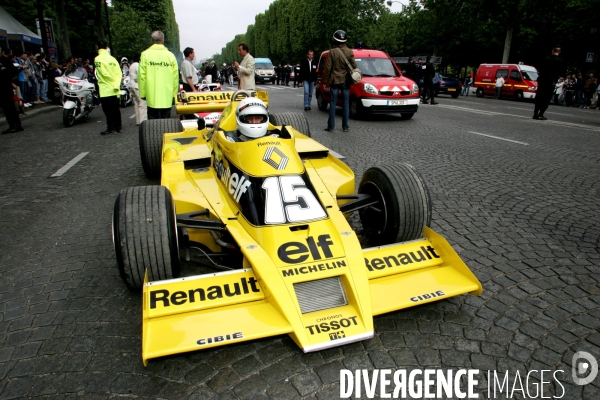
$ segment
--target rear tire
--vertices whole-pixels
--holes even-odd
[[[458,98],[460,94],[461,93],[454,93],[450,96],[453,98]]]
[[[180,119],[179,115],[178,114],[175,106],[172,106],[170,111],[169,118],[174,119]]]
[[[149,282],[175,278],[179,276],[180,270],[180,264],[177,240],[176,219],[171,193],[164,186],[143,186],[125,189],[121,191],[115,202],[112,227],[113,242],[119,271],[123,280],[129,288],[138,290],[143,287],[144,275],[147,269]]]
[[[477,88],[476,91],[476,95],[477,97],[482,98],[484,96],[483,89],[481,88]]]
[[[422,238],[424,227],[431,224],[431,203],[428,189],[422,178],[412,166],[402,163],[370,167],[364,174],[359,185],[358,193],[368,193],[379,199],[379,203],[359,211],[361,220],[366,236],[373,245],[383,245]]]
[[[308,137],[311,137],[310,128],[307,120],[304,114],[299,113],[295,112],[286,112],[282,113],[274,113],[269,115],[270,122],[274,125],[279,126],[285,125],[290,126],[301,133]]]
[[[160,178],[161,168],[162,143],[164,133],[179,132],[183,132],[183,127],[179,119],[154,119],[143,121],[139,129],[139,138],[140,154],[143,168],[145,173],[148,178]]]
[[[322,111],[326,111],[328,106],[328,103],[326,102],[325,101],[321,93],[322,92],[317,91],[315,95],[317,100],[317,105],[318,109]]]

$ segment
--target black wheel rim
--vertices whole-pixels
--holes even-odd
[[[378,202],[372,206],[366,207],[360,210],[360,215],[362,224],[365,231],[379,235],[381,235],[385,230],[387,226],[388,218],[385,200],[383,194],[375,183],[369,181],[363,183],[360,188],[359,193],[364,194],[368,194],[376,198]]]

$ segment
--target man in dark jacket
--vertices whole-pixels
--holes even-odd
[[[435,73],[435,69],[431,61],[431,56],[427,57],[427,61],[420,66],[421,69],[420,74],[424,81],[423,96],[423,103],[427,104],[426,98],[426,93],[429,93],[430,104],[432,105],[439,104],[434,101],[435,91],[433,80]]]
[[[317,67],[316,63],[313,59],[314,54],[312,50],[308,50],[307,54],[307,58],[302,61],[300,65],[300,81],[302,82],[304,90],[304,110],[306,111],[311,110],[311,105],[315,82],[317,77]]]
[[[543,115],[549,105],[550,100],[555,88],[555,84],[560,76],[564,76],[565,69],[565,63],[559,56],[561,50],[558,46],[552,49],[552,54],[544,59],[537,68],[539,76],[538,79],[538,86],[536,94],[533,119],[546,120],[547,118]]]
[[[2,134],[15,133],[23,130],[19,116],[14,101],[14,94],[13,90],[16,88],[13,84],[19,71],[13,64],[11,60],[12,52],[9,48],[3,48],[0,57],[0,105],[6,117],[9,127],[7,130],[2,131]]]
[[[409,57],[408,62],[405,66],[405,76],[414,81],[417,82],[416,77],[416,65],[415,65],[413,57]]]
[[[340,90],[342,94],[342,106],[343,110],[342,119],[342,127],[344,132],[349,132],[349,99],[350,83],[348,79],[348,67],[346,61],[350,64],[353,69],[357,68],[353,51],[346,45],[347,37],[346,32],[342,30],[337,30],[333,36],[333,46],[328,55],[325,67],[325,73],[324,82],[330,84],[330,106],[328,124],[324,131],[332,132],[335,126],[335,115],[338,93]]]

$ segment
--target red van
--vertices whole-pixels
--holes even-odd
[[[477,97],[482,97],[486,95],[494,96],[495,92],[495,81],[498,74],[502,75],[505,81],[500,95],[504,97],[511,97],[517,100],[530,99],[534,99],[536,95],[538,73],[535,67],[531,66],[516,64],[481,64],[477,72],[473,86]]]
[[[392,59],[383,51],[364,49],[353,49],[355,60],[362,73],[362,79],[360,83],[351,85],[350,92],[350,116],[357,119],[361,114],[392,113],[400,113],[404,119],[410,119],[418,109],[420,103],[418,86],[410,79],[404,77]],[[315,93],[319,110],[326,110],[330,100],[330,85],[324,83],[323,78],[326,72],[325,66],[329,51],[325,51],[321,55],[318,66],[318,72]],[[339,95],[337,105],[341,106],[342,99]]]

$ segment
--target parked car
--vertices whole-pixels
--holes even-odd
[[[452,75],[444,76],[440,75],[441,81],[435,85],[435,92],[437,97],[440,94],[446,94],[451,95],[452,98],[458,98],[461,92],[463,86],[461,82]]]
[[[355,59],[358,67],[362,73],[362,81],[351,85],[350,94],[350,117],[356,118],[363,114],[400,113],[404,119],[410,119],[418,109],[419,103],[419,88],[411,79],[404,77],[392,59],[383,51],[367,49],[353,49]],[[318,65],[316,88],[315,93],[319,110],[326,110],[330,100],[330,86],[323,81],[326,73],[325,65],[330,51],[324,51],[321,55]],[[339,96],[337,105],[341,106],[341,96]]]

